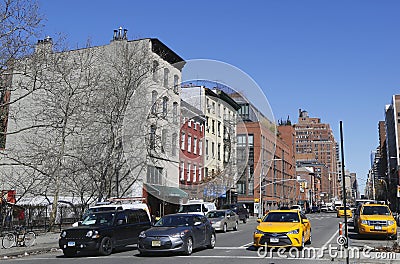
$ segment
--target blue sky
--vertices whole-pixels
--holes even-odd
[[[63,33],[71,47],[83,46],[89,37],[93,45],[107,44],[112,38],[113,30],[121,26],[128,29],[129,39],[151,37],[158,38],[185,59],[210,59],[225,62],[238,67],[252,77],[263,90],[271,106],[276,119],[285,118],[289,115],[292,122],[297,122],[299,108],[307,110],[312,117],[320,117],[323,122],[330,124],[339,142],[339,121],[343,120],[346,169],[357,173],[362,189],[370,166],[370,153],[378,144],[378,121],[384,119],[384,107],[391,102],[392,95],[399,93],[400,75],[400,1],[358,0],[321,0],[213,1],[206,0],[198,1],[161,0],[145,1],[118,1],[100,0],[92,1],[60,0],[39,0],[42,12],[47,19],[43,34],[53,36],[59,32]]]

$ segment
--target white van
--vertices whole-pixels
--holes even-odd
[[[202,200],[191,200],[184,204],[181,204],[179,209],[178,213],[193,213],[197,214],[204,215],[209,211],[214,210],[216,210],[216,206],[215,203],[209,202],[205,202]]]
[[[149,218],[149,220],[151,220],[151,216],[147,204],[141,202],[125,203],[104,202],[100,202],[102,203],[98,203],[94,206],[89,207],[84,213],[82,217],[83,220],[87,215],[95,212],[106,211],[114,210],[135,209],[143,209],[147,214]],[[73,228],[79,225],[79,221],[72,224]]]

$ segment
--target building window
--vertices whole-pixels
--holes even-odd
[[[217,127],[217,131],[219,138],[221,135],[221,123],[222,122],[218,121]]]
[[[222,144],[218,143],[218,147],[217,152],[218,156],[218,160],[221,160],[221,145]]]
[[[152,71],[152,75],[153,81],[157,82],[158,80],[158,75],[157,73],[159,65],[158,61],[154,60],[153,62]]]
[[[199,146],[199,156],[203,155],[202,154],[202,147],[203,141],[201,140],[200,139],[198,144]]]
[[[168,130],[166,129],[162,129],[161,142],[161,152],[164,153],[166,152],[166,150],[167,136]]]
[[[173,122],[175,125],[178,121],[178,104],[179,103],[175,102],[173,104]]]
[[[210,113],[210,107],[211,109],[210,103],[208,98],[207,97],[206,102],[207,112]]]
[[[215,156],[215,144],[216,143],[212,142],[211,147],[211,151],[212,153],[211,154],[213,159]]]
[[[147,183],[160,185],[162,184],[162,180],[163,168],[154,166],[148,165],[147,170]]]
[[[151,125],[150,130],[150,149],[155,149],[156,133],[156,127],[155,125]]]
[[[197,154],[197,138],[194,137],[194,139],[193,146],[194,144],[193,149],[193,153],[196,154]]]
[[[180,180],[183,181],[185,180],[185,164],[182,160],[180,168]]]
[[[173,89],[174,93],[178,94],[179,92],[179,77],[178,75],[174,75],[174,87]]]
[[[184,150],[185,150],[185,133],[181,133],[181,149]]]
[[[205,148],[206,158],[208,159],[209,152],[208,149],[208,143],[209,143],[207,139],[206,141]]]
[[[198,180],[196,179],[197,173],[197,165],[195,164],[193,164],[193,182],[196,182]]]
[[[212,134],[215,134],[215,120],[212,120],[212,127],[211,128]]]
[[[187,126],[190,127],[191,127],[192,121],[193,120],[188,120],[188,122]]]
[[[177,154],[177,135],[178,134],[174,133],[172,135],[172,153],[171,153],[174,158]]]
[[[157,112],[157,99],[158,95],[157,91],[153,90],[152,92],[151,109],[152,114],[156,114]]]
[[[198,181],[201,182],[202,180],[202,170],[201,165],[198,171]]]
[[[166,117],[167,116],[168,106],[168,97],[164,96],[166,97],[163,97],[163,117]]]
[[[187,181],[190,182],[191,180],[191,165],[189,162],[187,165]]]
[[[164,77],[163,81],[164,79],[163,86],[166,88],[168,88],[168,83],[169,79],[168,81],[169,70],[168,68],[164,68]]]
[[[191,143],[192,137],[189,135],[188,134],[187,141],[187,147],[188,145],[187,150],[189,152],[191,152]]]

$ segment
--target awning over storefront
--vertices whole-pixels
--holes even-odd
[[[147,192],[160,199],[167,198],[175,197],[180,198],[187,198],[188,194],[184,191],[176,187],[165,186],[149,184],[145,183],[144,185],[146,189]]]

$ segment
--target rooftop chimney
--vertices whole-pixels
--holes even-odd
[[[113,39],[112,38],[113,42],[115,40],[125,40],[129,39],[127,37],[127,31],[129,30],[125,29],[121,28],[123,27],[119,27],[118,30],[114,30]]]

